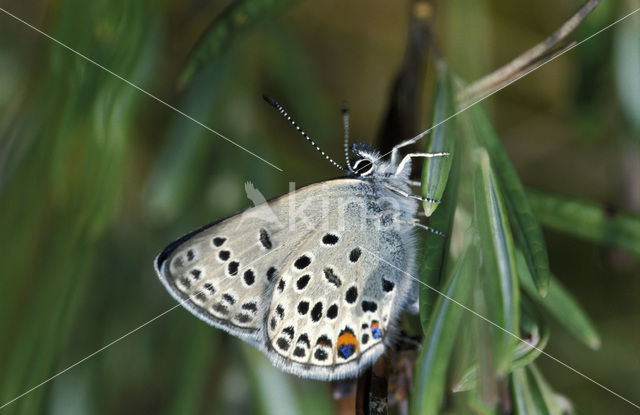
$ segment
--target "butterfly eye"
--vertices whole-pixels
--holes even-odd
[[[353,170],[360,176],[366,176],[372,173],[373,169],[373,163],[370,159],[364,158],[357,160],[353,165]]]

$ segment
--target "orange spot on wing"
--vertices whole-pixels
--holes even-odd
[[[350,332],[346,331],[345,331],[337,338],[338,346],[339,347],[343,345],[352,345],[357,346],[357,340],[354,334]]]

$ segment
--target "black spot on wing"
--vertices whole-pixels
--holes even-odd
[[[306,255],[301,255],[294,263],[294,267],[298,269],[299,270],[301,270],[309,266],[311,262],[311,258],[310,257]]]
[[[286,351],[289,349],[290,343],[285,339],[281,337],[280,339],[279,337],[276,343],[279,348],[284,351]]]
[[[259,238],[260,242],[265,249],[271,249],[273,246],[272,242],[268,233],[265,229],[260,229],[260,233]]]
[[[248,286],[252,285],[255,281],[255,273],[252,271],[254,270],[249,269],[244,272],[244,276],[243,277],[244,281]]]
[[[335,304],[333,304],[327,309],[327,313],[326,314],[328,319],[334,319],[337,317],[338,311],[338,306]]]
[[[329,233],[328,233],[324,235],[322,239],[322,243],[326,245],[335,245],[339,241],[339,237],[337,235]]]
[[[230,304],[231,305],[235,304],[236,301],[234,297],[231,295],[227,293],[226,293],[222,295],[223,300],[224,300]]]
[[[315,350],[314,356],[315,358],[320,361],[324,361],[327,360],[328,356],[328,355],[324,349],[319,348]]]
[[[219,247],[223,245],[226,240],[226,238],[222,237],[214,237],[212,240],[212,242],[215,247]]]
[[[221,250],[218,255],[219,259],[223,261],[227,261],[230,257],[230,251],[225,250]]]
[[[319,345],[329,347],[333,346],[332,345],[332,341],[325,335],[322,335],[317,339],[316,344]]]
[[[298,290],[303,290],[307,285],[310,279],[310,275],[308,274],[306,274],[302,276],[296,281],[296,286]]]
[[[336,287],[340,287],[342,283],[341,282],[340,278],[336,275],[332,268],[325,268],[324,271],[325,278],[326,278],[328,282],[332,284]]]
[[[357,262],[358,261],[360,257],[362,252],[361,252],[360,248],[355,248],[353,249],[352,249],[349,255],[349,260],[353,263]]]
[[[281,331],[285,334],[292,340],[294,336],[295,331],[293,326],[289,326],[284,329]]]
[[[309,302],[305,301],[300,301],[297,306],[298,313],[301,315],[305,315],[308,312],[309,308]]]
[[[384,278],[382,278],[382,288],[384,292],[388,292],[392,291],[395,285],[393,282],[389,281]]]
[[[276,275],[277,271],[275,267],[272,266],[267,270],[266,275],[268,281],[271,282]]]
[[[229,313],[229,311],[228,307],[221,303],[215,303],[211,308],[218,313],[225,315]]]
[[[244,310],[250,311],[254,313],[257,312],[257,304],[254,302],[248,302],[250,303],[245,303],[240,307]]]
[[[297,341],[298,344],[304,344],[308,347],[310,347],[310,343],[308,335],[305,333],[304,333],[300,335]]]
[[[228,265],[228,271],[231,276],[236,276],[238,273],[239,265],[240,265],[238,261],[231,261]]]
[[[353,286],[347,290],[347,291],[345,295],[345,299],[348,303],[353,304],[357,300],[358,294],[357,287]]]
[[[362,301],[362,308],[363,312],[375,312],[377,309],[377,303],[369,301]]]
[[[317,322],[321,319],[322,315],[322,304],[321,302],[317,302],[311,311],[310,315],[313,322]]]

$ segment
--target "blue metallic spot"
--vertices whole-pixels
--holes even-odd
[[[376,325],[371,328],[372,335],[375,339],[379,339],[381,336],[381,332],[380,328]]]
[[[349,358],[355,351],[355,345],[351,344],[347,344],[345,345],[341,345],[338,347],[340,356],[344,358],[345,359]]]

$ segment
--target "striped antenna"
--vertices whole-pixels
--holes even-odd
[[[341,109],[342,113],[343,120],[344,136],[344,148],[346,164],[349,171],[353,172],[352,165],[351,167],[349,156],[349,111],[347,105],[343,104]]]
[[[283,107],[276,101],[270,98],[263,94],[263,99],[268,103],[278,110],[281,114],[284,117],[295,127],[297,131],[319,151],[325,158],[335,166],[342,170],[346,170],[342,166],[337,163],[324,152],[318,146],[300,127],[291,117]]]

